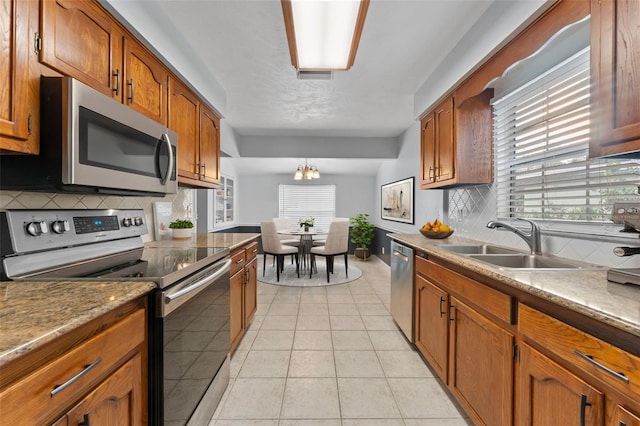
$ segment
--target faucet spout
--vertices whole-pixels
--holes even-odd
[[[496,221],[489,221],[486,226],[491,229],[504,228],[513,232],[524,240],[528,245],[532,254],[538,255],[542,254],[541,247],[541,235],[539,226],[534,222],[527,219],[518,218],[516,219],[528,222],[531,226],[531,231],[527,234],[507,223]]]

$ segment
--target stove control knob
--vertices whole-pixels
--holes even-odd
[[[132,224],[132,219],[127,217],[122,220],[122,223],[124,227],[130,227]]]
[[[134,225],[137,226],[142,226],[143,224],[143,218],[141,217],[135,217],[134,220]]]
[[[66,232],[70,231],[70,226],[69,221],[65,220],[59,220],[52,222],[51,227],[51,229],[57,234],[62,234]]]
[[[26,229],[26,230],[28,234],[33,236],[37,236],[48,233],[48,228],[46,222],[42,221],[35,221],[27,224]]]

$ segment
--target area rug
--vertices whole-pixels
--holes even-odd
[[[352,265],[353,257],[349,257],[348,279],[345,275],[344,261],[343,257],[335,258],[334,263],[334,272],[330,277],[330,282],[327,284],[326,275],[326,264],[324,258],[320,256],[316,257],[317,270],[310,279],[308,270],[305,272],[301,271],[300,278],[297,277],[295,263],[292,264],[289,255],[285,259],[284,271],[280,275],[280,282],[276,281],[276,269],[272,261],[272,256],[267,256],[265,276],[262,276],[263,267],[262,263],[263,259],[263,255],[258,255],[258,281],[270,284],[285,286],[302,287],[319,287],[346,283],[356,280],[362,275],[362,271],[356,267]]]

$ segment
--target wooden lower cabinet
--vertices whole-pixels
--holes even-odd
[[[613,404],[608,404],[613,406],[610,411],[610,415],[607,420],[607,425],[616,426],[640,426],[640,415],[635,414],[618,404],[612,403]]]
[[[452,296],[449,313],[451,324],[449,334],[449,376],[448,383],[452,392],[465,407],[472,418],[480,424],[493,425],[512,425],[513,379],[513,355],[514,336],[506,330],[479,312]]]
[[[521,344],[518,371],[517,425],[537,425],[541,426],[554,425],[603,425],[604,399],[603,394],[583,380],[562,367],[547,357],[526,344]]]
[[[142,424],[141,390],[140,385],[142,381],[142,361],[139,353],[106,379],[81,402],[66,414],[62,424],[79,425],[106,426],[116,425],[129,426]]]
[[[230,324],[231,342],[231,352],[233,352],[241,340],[254,317],[257,307],[257,257],[258,245],[256,241],[234,250],[231,254],[231,273],[230,294],[231,304],[230,308],[231,312]]]
[[[444,291],[421,276],[416,276],[415,291],[415,333],[414,340],[416,346],[429,362],[431,366],[442,380],[447,384],[448,358],[448,317],[449,295]]]

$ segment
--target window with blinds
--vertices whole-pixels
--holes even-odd
[[[636,194],[640,169],[638,162],[634,160],[588,160],[589,130],[589,47],[571,57],[530,82],[493,102],[493,112],[496,176],[497,215],[501,218],[523,217],[550,220],[564,220],[586,222],[609,222],[613,203],[617,201],[630,200]]]
[[[292,224],[297,225],[300,218],[312,217],[315,219],[314,226],[323,229],[328,229],[331,222],[336,217],[335,202],[336,185],[279,185],[279,217],[287,218],[291,220]]]

